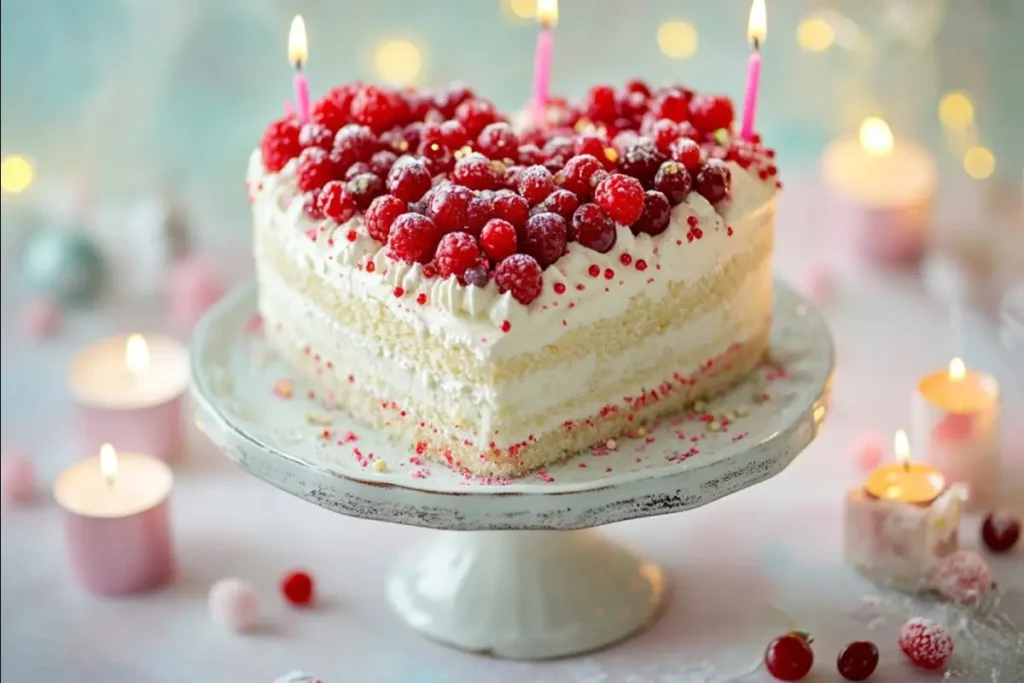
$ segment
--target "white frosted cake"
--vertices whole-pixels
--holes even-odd
[[[252,202],[260,313],[270,342],[298,371],[314,379],[338,406],[395,438],[417,454],[479,475],[516,476],[627,432],[734,383],[754,367],[767,349],[772,303],[772,251],[776,178],[773,151],[732,137],[732,106],[727,99],[673,87],[652,90],[637,80],[618,90],[598,85],[579,104],[554,103],[545,130],[511,128],[493,106],[462,86],[427,95],[352,84],[335,89],[313,107],[310,124],[287,118],[272,123],[249,162],[247,184]]]

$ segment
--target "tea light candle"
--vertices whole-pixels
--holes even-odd
[[[935,162],[924,149],[908,141],[895,141],[892,132],[883,119],[873,117],[863,120],[857,138],[840,140],[828,146],[822,160],[822,172],[834,205],[829,214],[829,221],[837,224],[836,228],[867,258],[883,263],[909,263],[918,261],[927,247],[929,221],[937,189],[938,177]]]
[[[991,506],[997,489],[1000,466],[1000,452],[998,438],[999,387],[995,377],[967,368],[961,358],[953,358],[948,368],[928,374],[919,381],[912,402],[915,450],[924,454],[925,459],[942,472],[949,481],[963,484],[968,493],[968,508],[973,509],[986,509]]]
[[[168,502],[174,478],[168,465],[155,458],[137,453],[117,453],[111,445],[104,444],[98,456],[80,461],[60,474],[54,486],[54,496],[65,512],[65,539],[72,573],[86,590],[94,594],[111,596],[132,594],[152,590],[168,584],[175,574],[175,556],[171,538]]]
[[[104,340],[83,350],[74,360],[69,370],[67,380],[69,390],[76,404],[75,416],[76,434],[80,452],[83,458],[95,453],[104,442],[114,441],[127,450],[149,453],[163,460],[171,460],[181,453],[183,442],[182,400],[190,381],[188,350],[177,341],[162,336],[133,334]]]

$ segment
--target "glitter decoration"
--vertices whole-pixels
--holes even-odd
[[[95,301],[103,286],[105,273],[104,261],[100,251],[93,241],[86,235],[73,229],[53,227],[40,230],[33,235],[21,254],[21,273],[29,289],[41,295],[53,297],[68,305],[82,305]]]

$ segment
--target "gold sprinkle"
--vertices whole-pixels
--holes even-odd
[[[716,421],[711,421],[708,425],[708,430],[712,432],[717,432],[721,431],[722,427],[720,423]]]
[[[491,160],[491,167],[499,174],[504,174],[507,169],[506,165],[502,161],[496,160]]]
[[[615,148],[610,146],[604,148],[604,153],[607,159],[611,162],[617,162],[619,158],[619,154]]]
[[[636,432],[639,437],[642,437],[646,435],[647,431],[645,427],[641,425],[637,430]]]
[[[374,470],[378,472],[385,472],[387,469],[387,463],[384,459],[379,459],[374,461],[373,466]]]
[[[395,145],[398,151],[402,152],[406,152],[410,146],[408,140],[402,139]]]
[[[589,119],[581,118],[576,123],[574,127],[576,134],[594,133],[596,129],[593,123]]]
[[[736,406],[734,410],[734,415],[738,418],[746,417],[749,413],[749,407],[745,404],[741,404]]]
[[[472,152],[472,148],[467,145],[454,152],[454,156],[456,160],[460,159]]]

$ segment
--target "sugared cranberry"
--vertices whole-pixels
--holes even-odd
[[[466,145],[469,140],[469,135],[463,124],[456,120],[447,120],[439,125],[440,141],[452,150],[457,150]]]
[[[650,109],[657,119],[668,119],[677,123],[685,121],[690,117],[690,102],[685,93],[676,89],[669,89],[662,92],[652,101]]]
[[[344,173],[343,178],[346,182],[361,174],[372,173],[370,165],[366,162],[357,162],[348,167],[348,168]]]
[[[291,571],[283,577],[280,583],[280,589],[286,600],[292,605],[302,607],[310,605],[312,603],[314,595],[314,584],[313,580],[309,574],[303,571]]]
[[[406,211],[406,203],[391,195],[383,195],[373,200],[365,213],[365,222],[367,230],[371,237],[381,243],[387,243],[391,228],[396,218]]]
[[[294,117],[287,117],[271,123],[266,130],[261,141],[261,152],[265,168],[272,173],[278,172],[292,159],[301,153],[302,147],[299,141],[300,129],[298,122]]]
[[[392,224],[388,240],[389,253],[393,258],[412,263],[427,263],[433,256],[442,234],[429,217],[414,213],[406,213],[397,217]]]
[[[498,117],[493,104],[488,101],[479,99],[469,99],[458,105],[455,110],[455,119],[462,125],[467,135],[467,139],[471,138],[476,139],[487,125],[496,122]]]
[[[548,158],[557,157],[562,159],[562,164],[574,155],[575,144],[572,138],[567,135],[552,135],[545,143],[542,149],[543,154]]]
[[[595,157],[588,154],[582,154],[570,158],[560,173],[561,187],[584,199],[589,198],[594,190],[592,179],[595,173],[604,170],[601,162]]]
[[[536,165],[524,169],[519,176],[517,189],[531,206],[541,203],[555,188],[554,180],[550,171],[543,166]]]
[[[500,261],[516,252],[517,246],[517,235],[515,227],[506,220],[498,218],[489,221],[484,227],[481,233],[480,242],[486,255],[494,261]]]
[[[632,79],[626,82],[625,89],[628,92],[634,92],[639,93],[648,98],[651,96],[651,91],[648,85],[642,79]]]
[[[518,150],[518,158],[521,164],[528,166],[541,164],[545,158],[541,150],[534,144],[522,144]]]
[[[302,147],[308,147],[310,146],[319,147],[327,151],[331,150],[333,146],[334,133],[324,125],[310,122],[301,127],[299,138],[299,142]]]
[[[605,85],[597,85],[590,89],[584,104],[584,115],[593,122],[611,122],[617,117],[617,110],[616,93],[612,87]]]
[[[688,138],[679,138],[671,145],[670,152],[671,158],[684,166],[691,174],[697,172],[700,168],[703,162],[701,148],[696,142]]]
[[[498,174],[492,162],[483,155],[477,152],[473,152],[456,161],[451,177],[452,181],[475,190],[484,190],[497,189],[500,179]]]
[[[598,160],[604,168],[609,169],[615,168],[616,160],[611,158],[606,149],[610,146],[606,139],[592,133],[586,133],[577,137],[574,144],[574,156],[589,154]]]
[[[353,98],[351,105],[351,116],[357,122],[367,126],[375,132],[380,133],[388,129],[395,121],[395,112],[392,97],[384,90],[375,86],[369,85],[359,89]]]
[[[543,283],[543,275],[542,268],[532,256],[525,254],[513,254],[500,262],[494,270],[494,279],[500,293],[510,292],[519,303],[527,305],[537,298],[541,294]]]
[[[982,538],[984,543],[992,552],[999,553],[1007,552],[1012,549],[1019,539],[1021,532],[1021,522],[1008,511],[994,511],[985,516],[982,527]]]
[[[419,120],[417,120],[406,125],[402,130],[402,137],[408,144],[408,149],[413,150],[417,149],[423,139],[423,132],[426,124]]]
[[[451,171],[455,165],[455,160],[454,156],[448,147],[442,143],[423,140],[418,147],[417,154],[425,160],[431,173],[437,175]]]
[[[650,134],[654,142],[655,146],[662,154],[669,155],[672,143],[679,138],[679,125],[673,121],[668,119],[659,119],[653,125]]]
[[[341,128],[335,136],[333,146],[332,155],[336,158],[336,162],[341,170],[345,170],[354,163],[362,161],[367,162],[378,149],[378,141],[368,127],[354,124],[350,124]]]
[[[524,224],[529,216],[529,205],[526,199],[510,190],[500,190],[496,193],[492,203],[493,209],[495,216],[511,223],[513,226],[520,227]]]
[[[648,108],[648,98],[641,93],[631,92],[626,91],[620,94],[617,99],[618,123],[623,124],[627,123],[631,126],[635,126],[639,124]]]
[[[320,208],[319,198],[320,190],[313,190],[302,194],[302,203],[304,213],[313,220],[321,220],[325,217]]]
[[[337,168],[330,158],[328,152],[318,147],[307,147],[301,151],[296,169],[296,178],[299,189],[303,191],[318,189],[337,177]]]
[[[309,112],[311,121],[321,124],[332,131],[336,131],[349,122],[349,117],[351,102],[356,89],[351,84],[332,89],[328,94],[314,104]]]
[[[695,176],[694,189],[713,204],[723,200],[729,196],[731,189],[731,173],[727,165],[719,160],[710,159]]]
[[[380,177],[387,177],[387,176],[398,157],[395,153],[389,150],[382,150],[373,154],[369,162],[369,170]]]
[[[432,193],[427,206],[427,214],[441,231],[447,233],[463,229],[466,223],[467,211],[470,203],[474,198],[473,192],[465,187],[448,183],[441,185]]]
[[[675,206],[683,202],[692,188],[692,179],[689,173],[680,162],[670,160],[663,163],[655,177],[653,184],[654,189],[664,194],[668,199],[671,205]]]
[[[666,156],[659,151],[651,140],[646,138],[641,138],[632,146],[628,148],[619,160],[619,171],[638,179],[645,186],[649,187],[662,163],[666,160]]]
[[[380,134],[378,141],[378,148],[385,149],[399,155],[410,152],[415,148],[406,137],[402,129],[398,128],[394,128]]]
[[[612,147],[620,157],[631,147],[641,139],[635,130],[624,130],[617,133],[612,139]]]
[[[669,227],[671,216],[671,205],[664,193],[654,190],[646,192],[644,196],[644,207],[641,216],[631,227],[634,234],[646,233],[653,236],[660,234]]]
[[[520,247],[523,252],[535,258],[542,267],[547,267],[559,259],[565,251],[567,243],[567,225],[565,219],[557,214],[549,212],[542,212],[531,216],[524,225],[521,236]]]
[[[377,176],[371,173],[366,173],[357,176],[348,181],[346,188],[355,200],[357,207],[361,210],[366,210],[374,199],[383,194],[385,189],[384,182]]]
[[[572,216],[579,204],[579,200],[574,193],[564,189],[557,189],[549,195],[541,205],[548,211],[555,213],[563,217],[567,221],[571,220]]]
[[[518,185],[518,180],[520,175],[524,169],[524,167],[520,165],[511,165],[506,167],[500,182],[503,189],[515,190]]]
[[[496,122],[487,125],[478,136],[476,149],[489,158],[497,160],[508,160],[514,164],[518,159],[519,140],[508,123]]]
[[[458,83],[453,83],[443,92],[436,95],[434,99],[434,104],[445,116],[449,117],[453,115],[456,107],[463,102],[475,96],[469,87],[464,84]]]
[[[463,230],[475,236],[479,236],[482,229],[495,215],[492,203],[488,198],[481,196],[472,199],[469,204],[466,216],[466,226]]]
[[[417,201],[430,189],[432,177],[424,161],[420,158],[409,156],[402,156],[394,163],[387,177],[386,186],[389,193],[407,202]]]
[[[333,220],[339,224],[347,221],[355,214],[356,208],[355,200],[348,192],[343,182],[335,180],[325,184],[319,194],[318,201],[318,207],[322,215]]]
[[[627,175],[617,174],[612,174],[597,186],[594,194],[595,202],[614,220],[624,225],[630,225],[639,218],[644,209],[644,191],[640,181]]]
[[[709,95],[701,94],[695,96],[690,103],[690,120],[697,129],[706,133],[716,131],[723,128],[727,129],[732,126],[734,115],[732,102],[725,95]]]
[[[798,681],[803,679],[811,670],[814,658],[807,635],[802,633],[790,633],[777,638],[770,643],[764,655],[764,663],[769,673],[778,680],[787,681]]]
[[[570,237],[584,246],[600,253],[606,253],[614,246],[617,235],[614,223],[597,204],[589,203],[580,206],[573,215],[570,228]]]
[[[467,269],[463,274],[463,280],[467,286],[476,286],[482,288],[486,286],[490,278],[489,274],[486,268],[479,266],[474,266]]]
[[[859,640],[850,643],[840,651],[837,660],[837,670],[844,679],[852,681],[864,681],[876,670],[879,659],[879,653],[877,647],[869,641]]]
[[[947,629],[939,623],[927,618],[918,617],[911,619],[904,624],[900,631],[898,640],[901,651],[908,657],[913,664],[924,669],[935,670],[943,668],[954,651],[954,642]]]
[[[467,269],[476,265],[480,257],[480,253],[476,238],[464,232],[452,232],[443,236],[438,245],[434,261],[442,278],[446,278],[453,275],[461,279]]]

